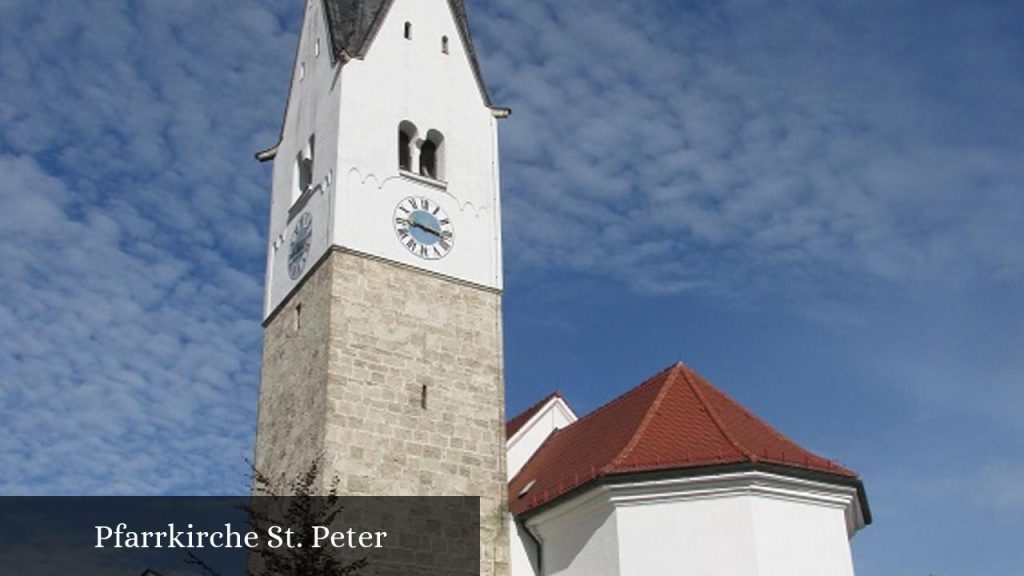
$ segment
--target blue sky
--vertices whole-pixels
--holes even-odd
[[[508,409],[513,414],[553,389],[562,389],[577,410],[586,413],[679,358],[798,441],[861,472],[876,521],[853,541],[860,576],[999,576],[1024,572],[1024,224],[1024,6],[1019,2],[866,1],[850,2],[665,2],[468,0],[471,22],[493,99],[516,113],[502,124],[506,273],[505,317]],[[254,428],[269,170],[251,157],[277,139],[302,2],[197,0],[6,0],[0,4],[0,476],[0,494],[215,494],[243,492]]]

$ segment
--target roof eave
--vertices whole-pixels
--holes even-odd
[[[567,501],[596,487],[643,481],[699,477],[744,472],[762,472],[800,479],[854,488],[857,495],[856,505],[865,526],[872,524],[872,517],[863,482],[859,477],[844,475],[808,469],[761,462],[742,462],[737,463],[657,470],[610,473],[600,473],[595,477],[549,500],[514,515],[524,521]]]

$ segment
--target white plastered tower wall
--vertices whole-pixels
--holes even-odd
[[[361,142],[343,142],[339,150],[339,208],[336,213],[336,244],[414,266],[422,263],[396,240],[394,229],[377,223],[391,221],[397,203],[406,196],[432,195],[456,223],[453,252],[432,266],[435,272],[498,290],[502,289],[497,131],[497,121],[479,87],[455,21],[445,0],[395,0],[365,59],[346,64],[340,117],[342,134],[361,134]],[[408,121],[417,128],[416,141],[422,141],[432,129],[444,136],[442,187],[428,179],[418,179],[399,174],[397,144],[399,124]],[[405,23],[411,24],[411,39],[405,39]],[[448,54],[442,52],[442,41],[448,37]],[[403,94],[402,98],[390,98],[390,94]],[[414,155],[419,142],[413,142]]]
[[[323,0],[307,2],[281,140],[275,150],[265,306],[263,357],[255,467],[273,479],[293,478],[321,456],[325,486],[337,477],[342,493],[354,495],[468,495],[481,497],[481,575],[503,576],[508,573],[501,298],[502,285],[496,112],[490,108],[448,0],[395,0],[383,3],[383,15],[363,54],[335,56]],[[443,259],[423,260],[412,254],[399,240],[395,227],[396,204],[410,196],[424,197],[441,206],[454,223],[454,247]],[[432,179],[399,169],[398,130],[402,121],[414,123],[421,139],[431,129],[444,136],[443,173]],[[289,273],[293,239],[305,219],[312,233],[299,273]],[[313,139],[313,161],[307,189],[296,187],[298,160]],[[412,24],[412,38],[405,38],[405,22]]]
[[[301,280],[302,276],[293,279],[288,271],[289,241],[298,222],[294,217],[301,208],[312,216],[311,243],[307,258],[306,269],[324,255],[333,242],[331,227],[333,199],[336,193],[337,158],[340,138],[339,120],[342,74],[332,50],[330,37],[322,0],[308,0],[299,39],[279,144],[274,158],[265,285],[264,318],[268,318]],[[304,195],[297,187],[297,159],[313,138],[312,189]]]
[[[315,262],[334,246],[398,262],[496,290],[502,290],[501,218],[499,195],[500,175],[496,116],[476,78],[469,54],[447,0],[393,0],[363,59],[353,59],[338,67],[333,57],[321,0],[309,1],[284,126],[275,161],[265,316],[269,316],[299,282],[288,275],[288,242],[297,223],[282,206],[293,206],[297,198],[313,219],[312,241],[307,260]],[[398,242],[391,224],[397,203],[408,196],[426,196],[437,200],[455,223],[455,244],[450,254],[427,265]],[[443,135],[443,173],[436,179],[398,170],[398,133],[401,122],[409,122],[418,129],[413,153],[431,130]],[[296,159],[313,137],[315,144],[312,180],[315,191],[300,198],[295,186]],[[411,24],[411,38],[405,38],[405,23]],[[447,54],[442,49],[442,39],[447,37]]]

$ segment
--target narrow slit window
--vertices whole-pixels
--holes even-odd
[[[412,23],[407,21],[404,25],[404,37],[407,41],[412,39]]]
[[[422,385],[421,390],[421,396],[420,400],[421,408],[425,410],[428,406],[428,389],[427,385]]]
[[[449,54],[449,40],[447,36],[443,36],[442,38],[441,45],[441,49],[443,54]]]

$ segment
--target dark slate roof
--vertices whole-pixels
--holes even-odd
[[[366,55],[373,38],[381,25],[394,0],[324,0],[334,53],[337,57],[342,58],[343,54],[353,58],[361,58]],[[467,14],[463,0],[449,0],[450,7],[458,25],[460,35],[466,48],[469,59],[485,102],[490,106],[490,98],[482,77],[471,37]]]

